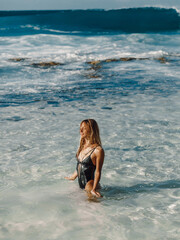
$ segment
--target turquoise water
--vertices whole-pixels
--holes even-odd
[[[180,77],[180,61],[179,32],[146,33],[119,33],[79,34],[61,33],[54,34],[41,33],[24,35],[2,36],[0,40],[0,134],[0,229],[1,239],[11,240],[38,239],[116,239],[120,240],[151,239],[179,240],[180,234],[179,226],[180,200],[179,155],[180,133]],[[79,123],[86,118],[92,118],[96,119],[100,127],[102,141],[105,152],[105,159],[101,180],[103,199],[90,201],[85,192],[79,189],[77,181],[69,182],[63,178],[74,171],[76,164],[75,154],[79,144]],[[61,63],[61,65],[40,67],[39,62],[52,62]],[[93,65],[86,62],[101,60],[99,64]],[[115,59],[116,61],[107,62],[106,59]],[[21,58],[18,62],[14,58]],[[126,57],[126,61],[121,60]]]

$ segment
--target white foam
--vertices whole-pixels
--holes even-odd
[[[19,27],[24,28],[31,28],[35,30],[40,30],[40,27],[39,26],[35,26],[28,24],[26,25],[22,25]]]
[[[105,236],[110,239],[141,239],[158,239],[170,238],[178,240],[175,231],[171,233],[171,228],[178,230],[174,220],[179,218],[179,189],[176,181],[179,177],[179,111],[180,96],[177,87],[178,82],[179,66],[174,63],[167,65],[161,63],[154,59],[163,56],[170,57],[170,53],[179,54],[179,37],[172,35],[136,34],[109,36],[96,36],[90,37],[50,35],[40,35],[2,38],[0,50],[2,54],[1,63],[3,70],[0,93],[3,101],[7,96],[7,101],[33,101],[28,104],[20,103],[1,108],[0,121],[1,134],[0,155],[2,183],[0,187],[1,194],[0,203],[0,212],[2,216],[0,220],[1,230],[5,229],[3,237],[9,239],[13,236],[14,240],[21,238],[29,240],[38,236],[42,239],[58,239],[63,237],[67,239],[78,239],[80,233],[87,238],[92,239],[95,235],[99,239]],[[105,158],[101,180],[104,198],[98,202],[88,201],[84,191],[79,190],[77,181],[67,182],[64,177],[71,174],[76,166],[75,154],[78,146],[79,136],[79,125],[82,119],[95,118],[99,124],[103,146],[105,150]],[[100,79],[91,79],[87,77],[89,65],[85,61],[120,57],[148,57],[152,59],[147,61],[117,62],[103,65],[99,71]],[[35,68],[31,66],[32,62],[55,61],[65,63],[65,65],[51,68]],[[15,57],[28,57],[23,62],[12,62],[7,59]],[[62,95],[73,101],[63,101]],[[127,88],[126,81],[128,81],[131,91]],[[169,180],[174,180],[174,185],[169,184]],[[99,83],[101,89],[95,89]],[[133,85],[133,80],[139,83]],[[175,92],[169,92],[175,87]],[[21,96],[20,100],[15,99]]]

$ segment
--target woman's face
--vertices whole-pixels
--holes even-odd
[[[83,122],[80,127],[80,132],[81,138],[87,138],[89,136],[90,130],[88,125],[84,122]]]

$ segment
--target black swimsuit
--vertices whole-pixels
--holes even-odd
[[[92,148],[90,155],[81,161],[80,162],[78,158],[77,161],[77,165],[76,169],[78,174],[78,180],[80,188],[84,189],[86,184],[89,180],[94,180],[94,174],[96,167],[93,163],[91,158],[91,154],[93,153],[96,148],[94,148],[93,150]]]

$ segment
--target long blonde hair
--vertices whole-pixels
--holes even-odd
[[[93,119],[86,119],[81,122],[80,126],[84,123],[88,125],[90,130],[89,141],[90,139],[90,144],[96,144],[101,146],[101,142],[99,128],[97,122]],[[80,156],[79,155],[79,154],[83,148],[84,144],[85,144],[85,140],[82,138],[80,140],[80,144],[76,154],[76,157]]]

